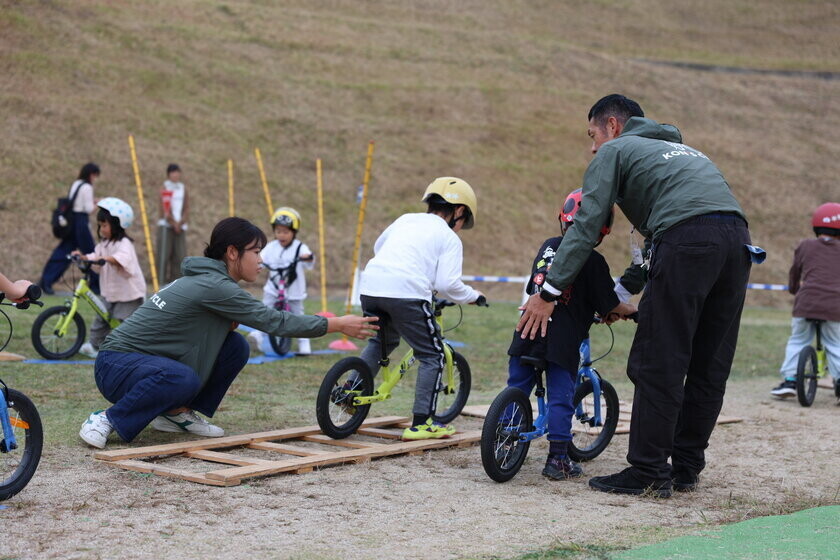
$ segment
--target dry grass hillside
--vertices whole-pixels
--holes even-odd
[[[138,204],[126,137],[135,134],[147,199],[154,196],[169,161],[181,163],[194,201],[191,252],[199,252],[214,222],[227,214],[226,159],[235,160],[237,214],[264,223],[267,216],[252,148],[261,147],[275,206],[292,204],[304,213],[303,239],[316,245],[314,158],[324,159],[330,283],[336,288],[346,283],[356,219],[355,188],[361,183],[367,141],[376,140],[363,258],[380,230],[402,212],[417,210],[421,191],[436,175],[460,175],[472,183],[481,199],[477,228],[464,235],[467,274],[523,274],[538,243],[557,228],[553,216],[559,197],[578,184],[589,159],[585,115],[594,100],[615,90],[636,98],[654,119],[679,125],[687,142],[703,150],[721,167],[750,216],[754,240],[769,250],[769,262],[753,272],[755,282],[784,282],[794,243],[809,232],[809,212],[820,202],[840,199],[840,80],[706,72],[662,66],[649,61],[678,61],[777,70],[840,71],[840,8],[836,2],[772,0],[757,2],[724,0],[665,4],[651,0],[548,1],[468,0],[453,2],[195,0],[126,2],[0,0],[0,112],[4,129],[0,139],[0,262],[7,275],[36,277],[54,245],[47,226],[50,209],[85,161],[94,160],[104,169],[96,196],[116,195]],[[615,269],[627,262],[627,227],[621,226],[603,247]],[[139,250],[145,256],[141,227],[134,228]]]

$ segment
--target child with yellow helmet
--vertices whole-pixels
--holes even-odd
[[[281,295],[285,297],[290,312],[299,315],[304,315],[304,301],[307,295],[306,289],[305,270],[311,270],[314,265],[314,256],[308,246],[296,238],[301,226],[300,214],[292,207],[281,207],[274,212],[271,219],[271,224],[275,239],[265,246],[260,254],[264,266],[268,271],[268,277],[263,292],[263,304],[273,308]],[[260,349],[268,350],[266,334],[256,331],[248,335]],[[298,355],[307,355],[311,353],[309,338],[298,338]]]
[[[466,181],[453,177],[442,177],[432,181],[421,200],[427,204],[427,212],[405,214],[392,223],[378,238],[374,247],[375,256],[370,260],[361,275],[360,288],[362,308],[365,314],[385,318],[376,336],[370,339],[361,356],[375,375],[378,370],[383,342],[389,355],[398,345],[401,337],[412,348],[419,363],[416,385],[412,427],[404,429],[403,440],[445,438],[455,433],[455,428],[434,422],[432,418],[436,405],[437,388],[443,371],[444,357],[443,343],[432,313],[432,292],[456,303],[475,303],[482,294],[461,281],[463,250],[458,234],[461,230],[473,228],[477,207],[475,193]]]

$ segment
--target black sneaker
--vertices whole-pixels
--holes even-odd
[[[670,479],[662,481],[651,481],[639,476],[634,467],[629,467],[620,472],[605,476],[594,477],[589,480],[589,486],[597,490],[605,492],[638,495],[649,495],[660,498],[669,498],[672,494],[672,483]]]
[[[771,395],[777,398],[783,399],[790,398],[796,396],[796,382],[793,380],[788,380],[786,379],[779,385],[770,391]]]
[[[840,379],[834,379],[834,389],[835,395],[839,400],[840,398]]]
[[[556,480],[563,480],[571,478],[580,478],[583,474],[583,470],[579,464],[573,462],[566,456],[562,456],[549,455],[544,468],[542,472],[543,476]]]
[[[672,489],[679,492],[692,492],[696,491],[699,480],[699,475],[694,474],[687,471],[674,471],[672,478]]]

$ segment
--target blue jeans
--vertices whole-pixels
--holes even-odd
[[[572,441],[571,421],[574,414],[573,399],[577,374],[568,371],[553,362],[547,362],[548,368],[545,381],[548,407],[548,431],[547,440],[552,441]],[[509,360],[509,371],[507,385],[521,389],[526,395],[530,395],[536,384],[534,367],[522,365],[518,356],[511,356]]]
[[[203,387],[199,377],[193,369],[175,360],[146,354],[105,351],[99,352],[95,364],[95,381],[102,395],[113,404],[106,412],[108,419],[120,437],[127,442],[131,441],[157,416],[176,408],[187,407],[212,417],[231,384],[247,362],[249,355],[249,345],[243,336],[235,332],[230,332],[223,343],[209,378]]]

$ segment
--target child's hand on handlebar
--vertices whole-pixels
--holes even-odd
[[[340,332],[345,335],[355,338],[364,339],[375,336],[379,326],[371,323],[378,321],[378,317],[363,317],[355,315],[344,315],[346,316],[327,318],[328,324],[327,332]]]
[[[620,319],[627,320],[632,315],[638,311],[635,305],[628,303],[620,303],[615,308],[608,313],[604,321],[606,324],[610,325]]]

